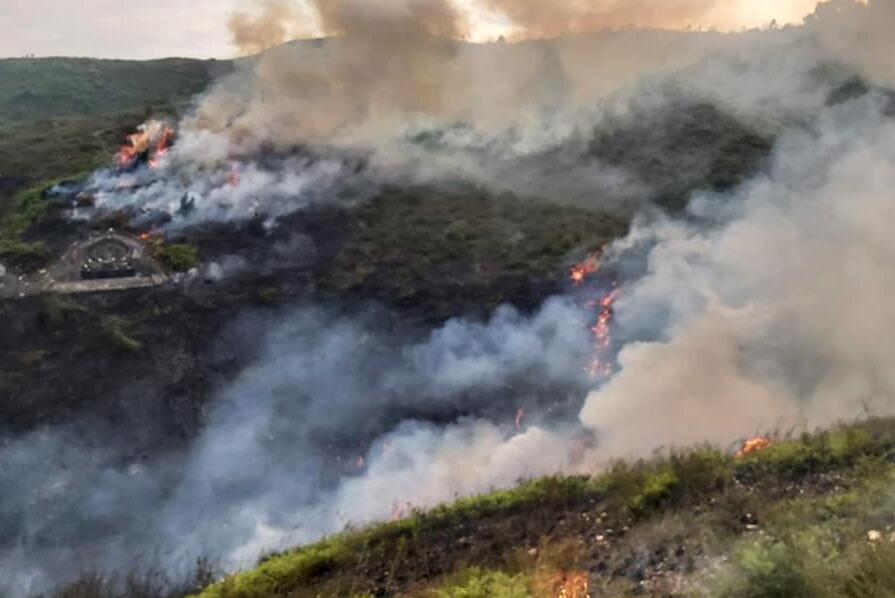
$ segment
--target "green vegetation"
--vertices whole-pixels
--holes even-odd
[[[175,272],[187,272],[198,265],[199,259],[198,248],[188,244],[173,244],[169,245],[162,245],[157,248],[156,253],[157,259],[168,269]]]
[[[70,116],[74,114],[85,116],[101,116],[142,107],[155,110],[160,107],[177,108],[206,87],[212,76],[230,69],[230,63],[224,62],[172,59],[140,62],[117,60],[102,60],[83,58],[49,58],[45,59],[0,59],[0,126],[16,123],[24,123]]]
[[[473,189],[450,194],[420,189],[387,192],[373,201],[352,209],[345,242],[335,260],[319,277],[320,286],[326,290],[388,300],[403,305],[427,305],[427,316],[437,318],[448,314],[459,305],[471,303],[481,308],[492,308],[503,303],[522,303],[538,283],[563,277],[570,252],[598,249],[627,231],[627,220],[602,212],[541,202],[526,202],[517,198],[491,196]]]
[[[525,598],[531,595],[531,581],[520,575],[511,575],[501,572],[484,572],[476,567],[465,572],[456,579],[433,592],[434,598]]]
[[[43,295],[42,298],[43,306],[42,315],[49,324],[60,324],[69,315],[87,314],[88,310],[85,306],[77,302],[76,300],[69,296],[54,293]]]
[[[895,509],[891,494],[895,478],[895,469],[883,461],[869,458],[878,475],[867,476],[847,492],[830,496],[792,499],[780,502],[769,509],[765,532],[761,537],[744,539],[734,545],[732,562],[720,574],[716,591],[718,596],[813,598],[848,596],[895,596],[895,538],[892,531]]]
[[[133,338],[132,331],[133,325],[121,317],[113,316],[105,319],[102,324],[103,331],[112,343],[119,349],[126,352],[136,353],[142,350],[143,344],[138,340]]]
[[[181,113],[194,95],[205,89],[214,76],[228,71],[233,67],[230,62],[201,61],[176,59],[144,62],[65,58],[0,60],[0,213],[20,187],[97,168],[109,161],[125,138],[138,124],[151,117],[169,117]]]
[[[590,153],[604,162],[622,167],[636,173],[637,177],[658,191],[653,200],[674,209],[683,208],[693,190],[719,191],[732,188],[760,169],[770,152],[774,136],[772,131],[759,132],[709,103],[684,102],[674,108],[674,114],[655,112],[634,115],[597,130],[590,146]]]
[[[0,204],[0,258],[22,269],[33,269],[45,263],[49,256],[49,250],[44,242],[29,243],[23,239],[30,228],[47,216],[53,206],[42,198],[42,191],[56,183],[52,181],[39,184],[17,194],[7,206]]]
[[[194,95],[205,89],[214,75],[228,71],[231,64],[178,59],[146,62],[110,61],[87,59],[53,58],[49,59],[0,59],[0,260],[24,271],[32,271],[45,265],[52,253],[45,242],[25,240],[28,231],[52,212],[52,204],[43,200],[42,192],[63,178],[76,179],[109,162],[127,134],[150,116],[174,116],[182,111]]]
[[[778,438],[771,447],[740,459],[707,447],[665,455],[634,463],[616,463],[598,477],[552,477],[525,483],[515,488],[471,498],[358,531],[349,531],[296,551],[269,557],[256,569],[233,576],[203,591],[202,598],[249,598],[265,596],[327,596],[360,594],[422,596],[538,596],[531,581],[546,571],[597,570],[602,559],[624,558],[625,551],[644,545],[657,545],[657,555],[671,542],[682,565],[674,564],[674,583],[681,584],[678,574],[687,574],[687,595],[739,596],[895,596],[895,535],[888,539],[895,523],[895,503],[890,496],[895,480],[895,466],[887,459],[895,448],[895,420],[876,419],[790,439]],[[603,575],[607,595],[623,595],[630,590],[626,571],[607,567]],[[612,552],[607,556],[586,548],[595,542],[612,543]],[[883,538],[868,544],[867,530],[883,530]],[[709,566],[723,555],[731,555],[723,568]],[[565,545],[567,555],[556,560],[557,546]],[[659,568],[656,584],[673,570]],[[690,552],[702,555],[705,564],[700,568]]]

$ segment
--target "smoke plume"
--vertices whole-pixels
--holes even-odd
[[[890,298],[895,290],[895,277],[887,265],[895,254],[895,246],[881,217],[891,211],[895,127],[887,97],[865,97],[827,111],[811,129],[795,129],[781,138],[772,172],[751,182],[740,195],[723,204],[696,201],[691,208],[703,218],[725,221],[721,227],[702,228],[669,220],[634,233],[640,242],[651,246],[647,253],[648,274],[635,282],[618,305],[618,332],[634,338],[647,327],[647,338],[635,340],[620,350],[620,374],[589,396],[581,420],[600,433],[602,447],[611,454],[646,454],[657,446],[726,441],[759,432],[825,424],[866,414],[891,415],[895,407],[891,390],[895,354],[883,337],[895,320]],[[637,418],[646,409],[660,417]]]
[[[3,442],[0,483],[6,490],[0,497],[0,587],[17,596],[32,595],[92,567],[125,572],[136,566],[158,566],[175,573],[202,555],[231,568],[249,566],[264,552],[315,539],[345,527],[408,512],[408,506],[432,506],[459,491],[482,491],[548,472],[570,456],[557,456],[572,440],[542,428],[552,420],[571,420],[589,383],[581,365],[590,350],[586,311],[567,299],[548,301],[537,314],[526,317],[509,308],[499,309],[487,323],[454,320],[418,339],[381,330],[382,317],[373,313],[344,317],[310,305],[275,318],[246,315],[226,338],[239,338],[269,329],[261,356],[218,396],[206,427],[186,454],[146,456],[132,453],[129,435],[88,421],[40,431]],[[533,413],[521,428],[514,422],[520,407]]]
[[[293,24],[297,22],[299,15],[292,3],[285,0],[266,0],[260,7],[260,12],[256,14],[238,11],[231,15],[228,25],[232,38],[233,43],[243,54],[252,54],[259,53],[284,43],[292,39],[297,32],[293,30]]]
[[[588,33],[602,30],[624,28],[642,28],[682,29],[701,24],[702,19],[713,9],[716,0],[671,0],[664,2],[655,2],[648,0],[601,0],[589,2],[565,1],[546,3],[535,0],[486,0],[487,6],[504,14],[521,30],[520,36],[527,38],[552,38],[570,34]]]

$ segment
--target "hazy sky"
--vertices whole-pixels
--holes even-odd
[[[255,3],[251,0],[0,0],[0,56],[20,56],[33,53],[39,56],[57,55],[120,58],[149,58],[169,56],[212,57],[231,57],[234,53],[227,29],[227,17],[237,8],[250,9]],[[719,0],[718,4],[724,14],[725,25],[734,28],[764,25],[774,18],[781,22],[798,21],[813,8],[816,0]],[[480,15],[477,24],[478,38],[493,38],[501,33],[501,20],[492,16]],[[474,5],[476,0],[455,0],[458,4],[468,7]]]

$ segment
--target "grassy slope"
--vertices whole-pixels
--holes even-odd
[[[464,312],[479,311],[485,314],[505,302],[531,309],[539,305],[545,294],[557,290],[565,276],[565,263],[574,252],[598,249],[627,232],[628,221],[606,212],[545,203],[527,202],[511,197],[498,197],[474,190],[449,194],[413,189],[387,191],[373,201],[354,209],[350,215],[345,243],[330,266],[317,277],[320,288],[337,295],[382,300],[405,310],[417,311],[428,320],[438,321],[457,314],[457,306],[465,306]]]
[[[108,159],[120,144],[123,134],[147,117],[156,114],[172,114],[182,109],[193,95],[204,89],[215,74],[227,71],[230,63],[208,62],[182,59],[142,62],[63,58],[45,59],[0,59],[0,175],[25,179],[31,182],[72,174],[96,166],[98,156]]]
[[[40,200],[40,191],[56,179],[73,178],[107,163],[126,135],[139,123],[152,116],[175,115],[183,109],[194,95],[206,87],[214,75],[230,68],[229,63],[178,59],[144,62],[59,58],[44,59],[0,59],[0,257],[29,269],[42,265],[47,259],[47,248],[40,243],[23,243],[28,229],[47,215],[47,205]]]
[[[296,551],[267,558],[257,569],[225,579],[201,592],[201,598],[254,598],[280,596],[466,596],[557,596],[563,581],[583,576],[594,595],[621,596],[644,593],[654,595],[769,596],[891,596],[895,590],[895,544],[888,538],[895,515],[895,504],[890,497],[895,478],[895,420],[876,420],[777,442],[771,448],[740,460],[707,447],[635,463],[616,463],[607,473],[591,478],[548,478],[526,483],[515,489],[464,500],[398,521],[345,533]],[[882,530],[883,539],[869,544],[867,530]]]
[[[0,180],[10,179],[25,183],[66,176],[92,168],[110,157],[121,143],[123,135],[148,116],[174,114],[184,107],[194,95],[206,87],[214,75],[230,68],[229,63],[180,59],[144,62],[65,58],[0,60]],[[10,190],[0,185],[0,200]]]
[[[0,78],[4,83],[0,90],[0,124],[5,125],[79,115],[85,117],[144,109],[155,109],[165,104],[172,105],[204,89],[212,72],[222,63],[182,59],[161,60],[144,62],[74,58],[51,58],[47,59],[12,59],[0,60]]]

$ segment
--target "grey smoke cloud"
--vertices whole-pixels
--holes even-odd
[[[640,243],[649,237],[648,272],[629,289],[617,307],[618,329],[643,330],[644,322],[656,322],[650,337],[624,345],[619,355],[620,372],[603,387],[591,393],[581,415],[582,422],[599,433],[602,449],[613,455],[644,455],[659,446],[677,446],[705,442],[723,444],[744,436],[801,425],[815,426],[858,417],[866,412],[887,416],[895,411],[891,373],[895,357],[884,337],[895,319],[890,300],[895,280],[887,265],[895,249],[883,223],[891,208],[892,165],[895,122],[887,112],[890,98],[873,95],[826,111],[811,128],[791,130],[781,139],[771,173],[750,182],[730,204],[717,207],[707,198],[692,205],[701,217],[720,217],[723,225],[706,229],[680,222],[662,221],[633,233]],[[647,409],[657,418],[635,417]]]
[[[312,306],[272,319],[248,318],[235,327],[235,337],[262,328],[269,331],[261,354],[217,399],[206,426],[187,453],[145,458],[130,455],[119,434],[90,424],[43,430],[5,441],[0,449],[0,483],[6,490],[0,497],[0,578],[13,596],[30,595],[93,566],[113,570],[157,564],[174,573],[201,555],[232,567],[250,566],[262,553],[336,532],[349,523],[360,524],[389,516],[393,509],[436,504],[454,493],[510,484],[520,477],[546,473],[556,462],[554,451],[568,441],[538,426],[538,405],[550,405],[570,395],[573,412],[588,386],[581,364],[590,352],[586,310],[567,299],[553,299],[531,317],[503,307],[487,322],[452,321],[417,340],[385,331],[373,316],[340,317]],[[531,429],[516,430],[514,420],[519,406],[532,407]],[[536,447],[542,458],[531,461],[529,450]],[[419,492],[422,473],[426,475],[426,493]]]
[[[332,192],[335,185],[349,178],[355,164],[338,167],[346,152],[361,160],[367,177],[361,186],[373,190],[377,183],[427,183],[460,178],[496,191],[599,207],[636,209],[652,194],[638,175],[605,163],[588,151],[593,133],[633,109],[672,108],[674,97],[711,101],[751,126],[770,135],[823,107],[832,86],[858,71],[870,81],[885,83],[888,69],[887,4],[877,1],[866,5],[844,0],[822,5],[805,26],[732,35],[659,31],[612,32],[559,39],[548,43],[461,45],[451,40],[465,26],[462,14],[444,0],[396,0],[374,6],[342,0],[316,3],[325,32],[341,35],[334,39],[281,46],[240,65],[238,72],[213,86],[181,124],[179,142],[161,173],[147,176],[144,182],[159,181],[137,192],[113,179],[97,186],[105,204],[175,211],[184,192],[196,193],[199,209],[191,220],[241,218],[260,210],[274,215],[303,204],[320,188],[331,201],[354,194]],[[259,153],[289,152],[322,153],[327,167],[315,160],[285,160],[273,166],[255,163]],[[227,184],[234,163],[248,172],[243,185]],[[276,24],[280,3],[272,3],[271,23]],[[840,24],[851,44],[837,42]],[[288,188],[298,189],[298,198],[282,198]],[[257,27],[272,26],[263,14]]]

